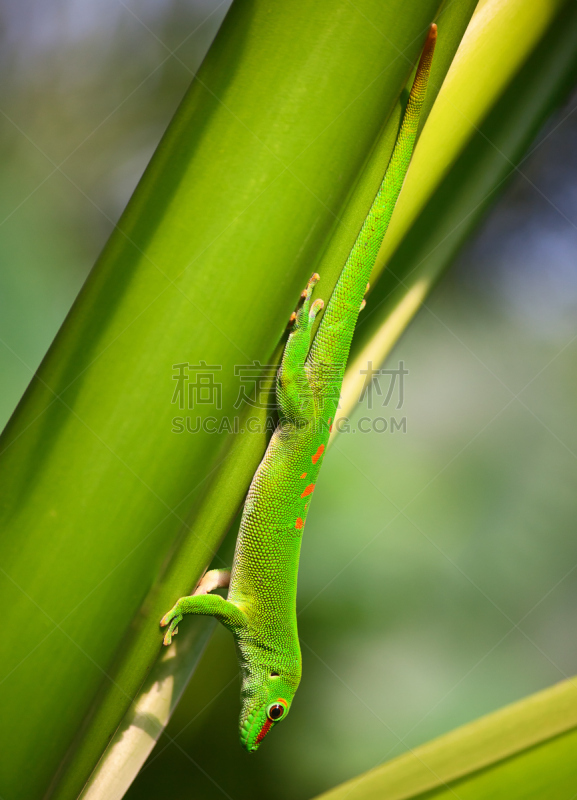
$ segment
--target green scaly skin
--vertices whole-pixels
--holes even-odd
[[[280,421],[250,486],[237,540],[227,599],[208,593],[214,587],[227,585],[228,573],[213,571],[206,574],[194,595],[181,598],[160,622],[169,626],[163,642],[168,646],[184,614],[214,615],[234,635],[242,678],[240,728],[241,746],[254,752],[272,727],[287,716],[301,677],[301,659],[296,620],[296,585],[302,533],[335,414],[351,341],[369,278],[405,176],[413,150],[437,33],[434,24],[429,31],[398,137],[385,177],[344,267],[311,346],[311,334],[315,317],[323,307],[323,300],[311,301],[312,290],[320,277],[315,273],[308,283],[285,348],[277,379],[277,401]]]

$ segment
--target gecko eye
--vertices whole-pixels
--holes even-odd
[[[272,703],[267,709],[267,715],[270,720],[275,722],[280,720],[284,715],[286,711],[286,707],[279,703]]]

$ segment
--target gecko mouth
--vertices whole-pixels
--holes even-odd
[[[273,725],[273,721],[267,718],[264,723],[255,741],[255,745],[253,749],[256,749],[265,737]]]
[[[260,722],[254,719],[257,714],[251,714],[242,726],[241,735],[241,743],[248,752],[255,752],[259,747],[261,743],[274,725],[276,721],[267,716]]]

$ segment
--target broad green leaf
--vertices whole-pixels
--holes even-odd
[[[417,0],[408,15],[401,0],[345,2],[301,0],[288,5],[258,0],[234,3],[208,55],[87,282],[0,441],[1,506],[0,601],[11,630],[2,643],[0,743],[3,751],[0,793],[11,798],[77,797],[159,654],[161,638],[158,621],[163,612],[196,582],[235,516],[266,441],[268,431],[231,433],[221,420],[250,417],[252,409],[237,410],[238,382],[234,366],[268,363],[276,354],[296,298],[327,244],[416,59],[428,26],[441,6],[439,0]],[[222,395],[218,413],[203,412],[205,428],[193,436],[174,427],[173,418],[184,415],[171,401],[175,388],[173,364],[202,364],[213,370]],[[333,286],[327,277],[322,290],[326,298]],[[361,203],[356,214],[357,230],[364,216]],[[457,27],[447,53],[459,40]]]
[[[409,800],[413,798],[461,798],[467,800],[486,798],[517,800],[532,798],[545,800],[571,800],[577,784],[577,762],[574,756],[577,742],[577,681],[570,679],[475,721],[399,757],[320,796],[318,800]]]

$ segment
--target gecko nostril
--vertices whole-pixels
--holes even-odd
[[[279,673],[273,671],[273,672],[270,673],[270,677],[279,677]]]

